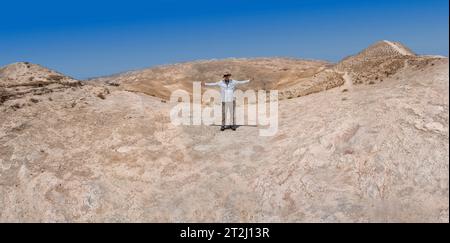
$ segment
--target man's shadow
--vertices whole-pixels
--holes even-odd
[[[237,129],[241,127],[252,127],[256,128],[259,126],[255,125],[235,125],[236,130]],[[222,125],[213,124],[209,126],[217,127],[221,127]],[[224,126],[227,128],[225,129],[231,129],[231,126],[229,125]]]

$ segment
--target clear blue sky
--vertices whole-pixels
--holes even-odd
[[[28,61],[52,68],[77,78],[85,78],[163,64],[202,59],[240,57],[282,56],[336,61],[346,56],[359,51],[376,41],[385,39],[403,42],[419,54],[437,54],[449,56],[449,0],[285,0],[240,0],[203,0],[181,1],[170,0],[142,1],[129,0],[125,1],[46,1],[2,1],[0,12],[0,65],[21,61]]]

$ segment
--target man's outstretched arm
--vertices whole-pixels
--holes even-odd
[[[236,84],[245,84],[250,82],[250,80],[239,81],[235,80]]]
[[[220,82],[208,83],[205,82],[205,84],[204,82],[205,86],[217,86],[219,83]]]

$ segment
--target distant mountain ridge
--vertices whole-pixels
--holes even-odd
[[[135,92],[139,92],[166,100],[174,90],[182,89],[192,93],[192,83],[196,81],[205,82],[215,82],[220,80],[224,72],[231,72],[234,79],[253,80],[241,89],[266,90],[279,90],[280,99],[299,97],[338,87],[350,82],[354,84],[373,84],[377,82],[381,82],[388,77],[393,75],[409,65],[423,66],[431,60],[440,57],[432,56],[418,56],[406,46],[398,42],[383,40],[372,45],[357,54],[350,56],[335,64],[318,60],[308,60],[289,58],[235,58],[194,61],[160,66],[125,72],[108,76],[94,78],[84,81],[84,83],[98,85],[120,86],[120,89]],[[23,62],[13,64],[0,68],[0,87],[29,86],[39,86],[51,84],[69,85],[79,85],[80,81],[35,64]]]

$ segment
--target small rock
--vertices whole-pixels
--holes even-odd
[[[425,126],[425,128],[431,131],[440,132],[445,132],[445,128],[441,123],[437,122],[430,122],[432,123],[427,123]]]
[[[113,81],[109,81],[105,83],[108,85],[113,86],[119,86],[121,85],[117,82]]]
[[[354,152],[352,149],[348,148],[344,150],[344,155],[352,155]]]
[[[104,94],[102,93],[98,93],[97,96],[98,97],[101,99],[105,99],[106,98]]]
[[[10,106],[13,110],[17,110],[23,107],[21,104],[17,103],[14,104]]]

